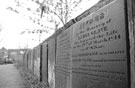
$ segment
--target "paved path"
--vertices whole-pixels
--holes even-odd
[[[15,64],[7,64],[5,65],[0,65],[0,88],[26,88],[24,84],[25,83],[24,79],[20,76],[18,69],[15,69],[17,68],[13,65]]]

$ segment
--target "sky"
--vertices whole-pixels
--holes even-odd
[[[19,34],[23,31],[27,29],[31,29],[30,30],[38,28],[40,29],[40,27],[38,25],[34,24],[28,19],[30,15],[31,16],[34,16],[32,17],[36,16],[24,10],[23,7],[18,9],[20,12],[20,14],[18,14],[14,12],[7,9],[5,8],[12,6],[10,7],[14,7],[15,5],[15,0],[0,0],[0,29],[1,27],[0,36],[0,48],[4,47],[8,49],[25,48],[27,47],[32,48],[39,44],[39,39],[40,37],[41,39],[41,41],[46,39],[49,36],[54,33],[54,30],[50,31],[47,33],[42,34],[41,37],[39,35],[40,34],[31,34],[29,33]],[[83,0],[83,2],[76,8],[76,12],[74,12],[72,18],[76,18],[75,17],[83,12],[99,1],[100,0]],[[29,2],[30,3],[25,2],[29,0],[19,0],[24,2],[24,6],[30,5],[33,9],[38,6],[36,6],[36,5]],[[53,24],[49,24],[48,22],[48,26],[49,25],[52,27]],[[45,22],[47,21],[43,21],[43,23]]]

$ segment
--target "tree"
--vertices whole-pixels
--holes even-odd
[[[51,16],[50,19],[51,17],[51,22],[53,22],[56,24],[54,25],[59,25],[61,22],[63,26],[70,20],[72,13],[77,6],[83,1],[81,0],[43,0],[43,1],[40,6],[41,6],[41,19],[43,17],[43,13],[45,13],[49,15],[50,17],[50,14],[53,14],[52,18]]]
[[[39,29],[44,29],[46,33],[49,31],[54,29],[54,28],[47,26],[49,25],[44,25],[45,21],[44,23],[40,18],[40,8],[39,8],[41,3],[37,0],[13,0],[14,2],[14,4],[13,5],[9,5],[6,9],[15,13],[19,15],[25,19],[31,21],[31,23],[32,23],[37,26],[39,26],[35,28]],[[33,29],[33,30],[37,31],[34,29]],[[30,29],[32,29],[31,27]]]
[[[55,30],[57,29],[61,26],[63,26],[70,20],[75,8],[78,7],[79,3],[80,5],[82,1],[90,1],[88,0],[43,0],[41,3],[41,0],[14,0],[15,3],[17,3],[13,6],[6,7],[8,8],[6,9],[14,12],[19,15],[23,16],[25,18],[30,20],[34,25],[34,26],[36,25],[34,24],[39,25],[35,27],[29,26],[29,28],[27,28],[31,30],[26,30],[24,29],[20,34],[28,33],[31,34],[29,33],[35,34],[35,33],[39,34],[39,37],[42,33],[46,32],[44,33],[49,33],[49,31],[53,32],[54,28]],[[46,20],[51,23],[54,24],[54,27],[50,27],[46,24],[44,23],[47,23],[42,21],[45,20]],[[39,33],[36,31],[40,30],[40,32]],[[40,42],[40,39],[39,40]]]
[[[21,32],[20,33],[21,35],[26,34],[35,34],[39,35],[39,36],[38,40],[39,39],[39,42],[42,40],[40,39],[42,34],[44,33],[48,33],[46,34],[53,32],[54,28],[55,27],[50,27],[50,26],[43,24],[47,22],[43,21],[43,19],[40,19],[40,8],[39,8],[41,3],[37,0],[13,0],[14,4],[8,6],[6,9],[12,12],[13,12],[27,20],[31,21],[31,22],[33,25],[26,28]],[[32,27],[33,26],[35,27]]]

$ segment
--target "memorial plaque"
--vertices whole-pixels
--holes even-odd
[[[55,38],[54,37],[52,38],[48,41],[48,77],[49,87],[51,88],[55,88],[55,71],[54,73],[55,69],[55,54],[56,56],[55,51]]]
[[[29,50],[28,53],[28,68],[31,72],[31,60],[32,62],[31,57],[31,50]]]
[[[34,65],[34,73],[39,79],[40,77],[40,46],[38,46],[35,48],[35,52]]]
[[[23,62],[25,67],[28,68],[28,60],[27,56],[28,52],[26,51],[24,55]]]
[[[79,22],[74,25],[73,36],[73,40],[72,69],[72,88],[128,88],[127,64],[126,35],[125,23],[124,0],[115,0],[110,3],[92,14],[86,17]]]
[[[48,80],[48,65],[47,61],[48,63],[48,58],[47,47],[47,43],[45,43],[47,42],[43,43],[42,48],[42,63],[41,61],[42,65],[42,71],[41,69],[42,73],[42,80],[45,82],[49,81]]]
[[[56,71],[55,69],[56,73],[56,80],[55,78],[56,82],[55,82],[56,84],[56,88],[70,88],[70,84],[71,76],[70,78],[71,74],[71,44],[72,38],[71,40],[72,36],[72,27],[69,28],[64,31],[59,35],[58,34],[57,40],[56,59]]]
[[[37,56],[35,47],[33,50],[33,71],[35,75],[36,73],[36,65],[35,64]]]
[[[31,56],[31,61],[32,59],[31,63],[31,67],[33,68],[31,68],[33,73],[34,71],[34,59],[33,55],[33,51],[32,49]]]

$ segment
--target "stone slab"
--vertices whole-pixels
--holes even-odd
[[[55,81],[56,85],[56,88],[70,88],[71,78],[71,52],[72,36],[72,27],[69,27],[69,28],[63,31],[62,33],[58,35],[57,39],[57,43],[56,56],[56,71],[55,69],[56,73],[56,80],[55,78],[56,82]]]
[[[35,53],[34,60],[34,73],[40,80],[40,46],[38,46],[33,50],[35,50],[34,55]]]
[[[48,80],[48,58],[47,47],[47,43],[45,43],[47,42],[43,43],[42,48],[42,63],[41,61],[42,65],[42,69],[41,67],[42,71],[41,69],[42,74],[41,72],[42,76],[42,80],[45,82],[49,81]]]
[[[124,0],[115,0],[110,3],[99,10],[88,16],[77,23],[75,24],[73,34],[73,43],[72,68],[72,88],[128,88],[128,83],[127,62],[127,57],[126,34],[125,23]]]
[[[56,57],[55,59],[56,51],[55,52],[56,48],[55,50],[56,46],[55,43],[56,45],[55,41],[56,42],[54,37],[52,38],[48,41],[48,77],[49,87],[51,88],[55,88],[55,61]]]

